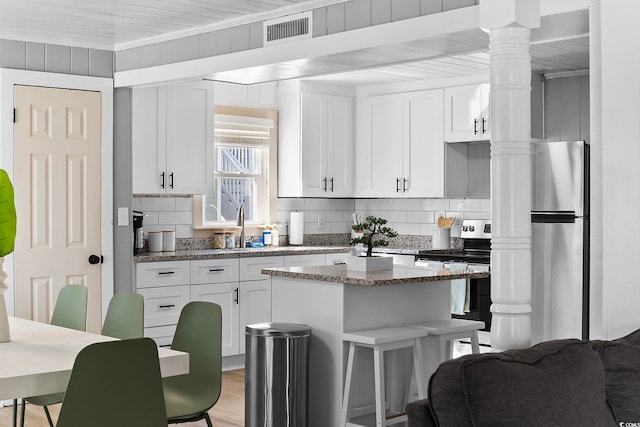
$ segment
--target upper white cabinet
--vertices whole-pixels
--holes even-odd
[[[480,84],[452,87],[444,89],[445,104],[444,111],[444,139],[448,142],[458,142],[482,140],[490,140],[490,122],[489,118],[490,94],[489,83]]]
[[[354,134],[353,124],[354,106],[353,97],[348,94],[339,94],[346,89],[315,87],[303,85],[297,82],[290,82],[282,85],[279,92],[278,196],[283,197],[352,197],[354,185],[353,164]]]
[[[443,118],[443,89],[436,89],[414,92],[358,98],[356,109],[356,197],[442,197],[444,193],[444,161]]]
[[[213,184],[214,141],[213,137],[214,103],[213,83],[197,82],[145,88],[133,88],[132,115],[133,194],[159,194],[164,193],[187,194],[203,194],[211,191]]]

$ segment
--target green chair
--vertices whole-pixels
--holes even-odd
[[[173,349],[189,353],[189,373],[184,375],[163,378],[163,383],[168,423],[172,424],[196,421],[205,419],[208,426],[212,427],[212,423],[207,411],[215,405],[219,398],[221,391],[221,348],[222,318],[220,305],[209,302],[196,301],[186,304],[181,312],[171,347]]]
[[[66,285],[59,292],[51,319],[51,324],[72,329],[86,331],[87,295],[87,287],[80,285]],[[34,396],[23,399],[21,415],[21,426],[24,426],[25,408],[25,402],[37,405],[43,407],[49,423],[50,427],[54,427],[48,407],[48,406],[62,402],[65,393],[55,393],[50,395]],[[14,400],[14,406],[18,402]],[[15,419],[13,424],[15,427]]]
[[[142,295],[137,293],[117,293],[111,299],[107,311],[102,329],[102,335],[123,339],[140,338],[144,336],[144,299]]]
[[[91,344],[84,348],[76,358],[56,427],[77,427],[81,426],[102,427],[166,427],[167,423],[157,347],[154,341],[148,337]]]

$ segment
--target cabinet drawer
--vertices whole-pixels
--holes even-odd
[[[350,256],[351,256],[350,252],[346,252],[342,253],[327,253],[325,259],[326,265],[337,265],[346,264],[346,259]]]
[[[163,326],[177,324],[182,307],[190,301],[190,288],[187,284],[180,286],[169,286],[157,288],[148,288],[138,289],[138,291],[144,298],[144,327]]]
[[[239,281],[239,260],[236,258],[227,258],[225,259],[201,260],[191,261],[191,283],[194,284],[221,283]]]
[[[240,258],[240,281],[261,280],[266,279],[268,276],[262,274],[261,271],[264,268],[284,267],[285,264],[283,256],[270,256],[266,257]]]
[[[176,261],[172,262],[162,262],[136,263],[136,288],[140,288],[181,285],[189,284],[190,280],[189,267],[189,261]]]
[[[285,267],[306,266],[312,266],[325,265],[325,254],[308,254],[304,255],[293,255],[285,257]]]
[[[172,343],[176,328],[177,325],[172,325],[165,326],[155,327],[144,328],[144,336],[151,338],[155,341],[158,346],[163,347],[170,347]]]

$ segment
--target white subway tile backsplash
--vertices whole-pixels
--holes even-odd
[[[193,217],[192,212],[180,211],[175,211],[171,212],[159,212],[158,219],[159,224],[179,224],[184,225],[193,223]]]
[[[369,201],[369,205],[368,210],[372,211],[389,210],[393,210],[394,208],[394,199],[370,199]]]
[[[356,204],[354,199],[330,199],[330,209],[337,211],[354,211]]]
[[[330,226],[330,232],[335,234],[338,233],[350,233],[351,231],[351,223],[344,222],[340,222],[338,223],[333,223],[329,224]]]
[[[149,211],[145,211],[147,212],[144,212],[143,223],[143,227],[145,227],[148,225],[155,225],[159,224],[158,219],[158,212]]]
[[[450,209],[450,199],[421,199],[421,210],[445,211]]]
[[[300,211],[304,210],[305,199],[297,198],[279,198],[277,202],[277,209],[284,211]]]
[[[325,221],[328,222],[342,222],[346,220],[343,217],[343,212],[341,211],[335,210],[331,210],[329,211],[321,211],[318,213],[323,213],[325,216]],[[349,220],[350,222],[350,217]]]
[[[420,225],[418,224],[396,223],[393,223],[391,226],[395,231],[402,235],[416,235],[420,234]]]
[[[394,199],[394,210],[420,210],[421,204],[421,199]]]
[[[356,199],[355,202],[355,210],[358,211],[365,211],[369,210],[369,199]]]
[[[363,219],[371,215],[387,219],[389,225],[402,235],[433,235],[436,218],[440,216],[453,216],[457,219],[452,229],[452,237],[459,237],[461,220],[465,218],[474,219],[491,219],[491,201],[483,199],[328,199],[306,198],[280,198],[277,203],[277,217],[271,221],[279,224],[281,234],[287,234],[291,211],[304,211],[305,234],[347,233],[351,232],[351,215],[354,211],[360,213]],[[144,224],[145,232],[174,229],[178,238],[193,238],[192,219],[193,202],[191,197],[133,197],[132,208],[145,212]],[[325,215],[325,228],[318,229],[318,213]]]
[[[386,212],[382,212],[379,216],[385,219],[390,223],[404,223],[408,222],[407,219],[407,212],[405,211],[384,211]]]
[[[193,199],[190,197],[182,197],[180,198],[176,198],[175,201],[175,210],[178,211],[192,211],[193,209]]]
[[[480,204],[480,199],[450,199],[450,211],[481,211]]]
[[[305,211],[310,210],[330,210],[331,208],[331,199],[306,199],[305,202]]]
[[[419,224],[424,223],[434,223],[434,219],[435,215],[433,211],[406,211],[406,223],[417,223]]]
[[[176,238],[192,238],[193,236],[193,230],[192,226],[188,225],[177,225],[175,226]]]

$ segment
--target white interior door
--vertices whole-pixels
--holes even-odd
[[[78,284],[88,287],[87,331],[99,332],[101,328],[101,263],[89,264],[90,255],[100,256],[101,242],[101,94],[97,92],[15,85],[14,92],[15,122],[14,127],[14,184],[16,191],[16,207],[19,220],[14,258],[15,286],[15,314],[21,317],[45,322],[49,321],[60,288],[67,284]]]

